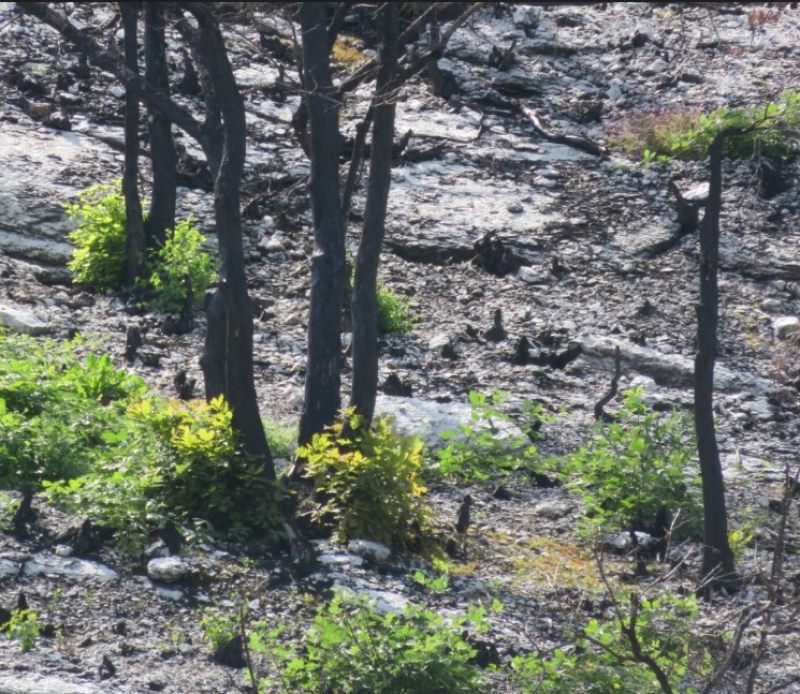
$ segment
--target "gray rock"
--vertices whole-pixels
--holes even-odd
[[[620,533],[608,536],[603,540],[603,544],[607,547],[621,551],[631,548],[632,542],[629,532]],[[635,536],[640,547],[648,547],[658,541],[647,533],[636,531]]]
[[[167,583],[175,583],[188,577],[192,570],[190,565],[185,561],[179,557],[171,556],[173,557],[158,557],[150,560],[147,565],[147,574],[152,580]]]
[[[76,579],[96,579],[104,581],[113,580],[118,577],[117,573],[108,567],[98,563],[76,558],[71,558],[48,555],[39,555],[25,562],[23,573],[27,576],[43,575],[52,576],[61,576]]]
[[[762,310],[773,313],[780,312],[782,308],[782,302],[777,299],[769,298],[771,299],[766,299],[761,302],[760,306]]]
[[[27,675],[18,675],[12,678],[6,677],[0,677],[0,694],[112,694],[121,690],[105,685],[101,688],[93,684],[72,682],[52,677],[43,677]]]
[[[43,334],[51,330],[51,326],[38,318],[34,314],[7,306],[0,305],[0,324],[14,332],[32,335],[38,335]]]
[[[348,550],[354,554],[379,563],[387,561],[391,555],[391,549],[381,543],[360,539],[353,539],[348,544]]]
[[[777,318],[772,322],[772,326],[775,336],[779,339],[785,339],[794,334],[800,331],[800,318],[793,316],[783,316],[778,318]]]
[[[554,520],[561,518],[569,514],[573,510],[574,505],[565,501],[553,500],[555,501],[546,501],[536,505],[535,510],[538,515]]]

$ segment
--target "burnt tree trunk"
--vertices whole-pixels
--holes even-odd
[[[394,78],[397,66],[398,4],[386,3],[380,8],[378,20],[380,41],[377,76],[374,99],[374,123],[363,227],[355,267],[352,307],[353,331],[353,373],[350,404],[363,419],[362,425],[368,428],[374,415],[378,381],[377,276],[384,234],[388,199],[391,182],[391,161],[394,136],[395,102]]]
[[[138,94],[126,88],[124,169],[122,183],[126,214],[126,260],[124,284],[131,289],[142,273],[144,267],[146,247],[142,208],[138,190],[139,138],[139,122],[140,111]],[[124,32],[124,58],[126,67],[134,73],[138,74],[137,3],[127,2],[120,2],[119,6]]]
[[[252,309],[247,288],[241,232],[240,192],[246,154],[246,132],[244,104],[235,80],[218,24],[206,3],[184,3],[198,21],[203,67],[213,87],[219,105],[222,125],[221,153],[215,127],[210,137],[200,138],[214,178],[214,205],[216,229],[219,244],[220,266],[218,288],[209,308],[206,345],[201,363],[206,383],[206,398],[223,395],[233,410],[233,426],[241,435],[244,449],[254,464],[263,465],[266,477],[275,478],[273,462],[260,417],[254,381]]]
[[[153,175],[153,187],[149,212],[145,225],[146,244],[148,249],[158,249],[164,245],[167,229],[173,229],[175,225],[177,175],[177,159],[170,117],[158,108],[148,105],[148,123]],[[144,6],[145,81],[165,95],[169,95],[169,82],[166,60],[164,26],[164,4],[147,2]]]
[[[710,189],[705,214],[700,230],[700,301],[696,309],[698,327],[695,366],[694,407],[697,444],[701,471],[704,519],[704,547],[702,575],[713,584],[737,582],[733,554],[729,546],[724,483],[714,425],[713,408],[713,382],[717,340],[718,308],[718,270],[720,229],[719,225],[722,200],[722,153],[727,131],[723,131],[715,137],[709,149],[710,159]]]
[[[342,302],[347,279],[339,186],[340,137],[338,123],[339,106],[330,71],[330,44],[324,3],[304,2],[300,10],[303,51],[303,84],[307,100],[310,131],[311,170],[309,183],[314,229],[314,251],[311,262],[311,291],[308,330],[308,355],[305,385],[304,407],[300,421],[299,440],[301,445],[309,442],[314,433],[321,432],[325,426],[333,423],[340,408],[341,328]]]

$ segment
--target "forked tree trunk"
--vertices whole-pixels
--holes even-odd
[[[158,249],[164,245],[167,230],[175,227],[177,172],[177,159],[170,117],[162,111],[148,104],[148,122],[153,175],[153,187],[149,212],[145,225],[146,244],[148,249]],[[166,60],[164,22],[165,6],[159,3],[145,2],[144,7],[145,28],[144,33],[145,61],[145,81],[165,95],[169,95],[169,81]]]
[[[353,332],[353,375],[350,404],[363,419],[363,426],[368,428],[374,415],[378,383],[377,276],[384,235],[389,192],[391,183],[391,160],[394,135],[395,103],[394,79],[397,66],[398,4],[386,3],[380,8],[378,20],[380,40],[378,73],[373,103],[374,121],[367,192],[362,233],[355,264],[354,285],[352,304]]]
[[[139,136],[138,132],[140,116],[139,99],[138,94],[126,88],[124,173],[123,174],[122,187],[126,213],[126,259],[124,283],[126,287],[132,288],[144,269],[146,247],[142,208],[138,190]],[[137,3],[129,2],[120,2],[119,7],[123,25],[124,37],[124,57],[126,67],[138,75]]]
[[[344,246],[344,237],[339,194],[339,172],[340,140],[338,122],[339,107],[330,71],[330,44],[324,3],[304,2],[300,10],[303,52],[303,83],[308,106],[310,134],[311,169],[309,182],[314,230],[314,251],[311,261],[311,291],[308,330],[308,354],[305,385],[304,407],[300,421],[299,442],[305,444],[326,426],[333,423],[341,406],[341,322],[342,302],[347,279]]]
[[[727,131],[723,131],[715,137],[709,149],[710,159],[710,189],[705,214],[700,230],[700,301],[696,309],[698,326],[695,368],[694,408],[697,443],[702,480],[704,523],[704,546],[702,575],[713,584],[737,584],[733,554],[729,546],[724,483],[714,426],[713,407],[713,384],[717,339],[718,309],[718,292],[719,226],[722,198],[722,153]]]

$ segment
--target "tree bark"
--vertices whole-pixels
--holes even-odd
[[[144,269],[146,247],[142,208],[138,190],[139,136],[139,117],[140,113],[138,95],[126,88],[124,173],[122,183],[122,188],[126,212],[126,248],[125,287],[132,288]],[[137,3],[127,2],[120,2],[119,6],[124,32],[124,56],[126,67],[134,73],[138,74]]]
[[[145,225],[146,244],[148,249],[157,249],[163,247],[166,237],[166,230],[175,228],[177,173],[177,157],[171,127],[171,121],[166,113],[148,104],[148,120],[153,177],[153,187],[149,212]],[[144,4],[145,29],[144,34],[145,58],[145,81],[164,94],[169,95],[169,83],[165,50],[164,21],[164,4],[148,2]]]
[[[380,8],[378,20],[380,40],[377,79],[373,101],[374,121],[369,174],[362,232],[355,264],[354,287],[352,305],[353,333],[353,376],[350,404],[363,419],[361,424],[368,428],[374,415],[378,380],[377,277],[384,234],[388,199],[391,182],[391,161],[394,136],[395,100],[394,80],[397,66],[398,4],[386,3]]]
[[[305,1],[300,10],[303,50],[303,82],[308,104],[310,135],[311,169],[309,187],[311,197],[315,247],[311,262],[311,292],[308,331],[308,355],[305,385],[305,402],[300,422],[299,441],[301,445],[310,441],[312,436],[334,421],[341,405],[341,322],[342,302],[347,279],[339,186],[340,134],[338,124],[339,106],[332,81],[330,66],[330,44],[324,4]]]
[[[240,193],[246,153],[246,128],[244,103],[236,83],[218,24],[206,3],[183,3],[198,21],[203,57],[203,66],[212,84],[220,106],[223,135],[221,155],[215,149],[219,143],[203,138],[203,144],[214,178],[214,205],[216,228],[219,243],[220,265],[218,288],[209,310],[206,345],[201,362],[205,378],[207,399],[223,395],[233,410],[233,426],[241,435],[244,449],[253,463],[263,465],[265,476],[275,479],[273,462],[260,417],[254,381],[252,309],[247,288],[241,232]]]
[[[702,575],[713,584],[737,582],[733,553],[729,547],[724,483],[714,426],[713,407],[713,380],[717,342],[718,296],[719,224],[722,200],[722,153],[727,131],[723,131],[715,137],[709,149],[710,161],[710,184],[708,201],[700,233],[700,301],[696,309],[698,325],[697,334],[697,351],[695,363],[694,409],[697,443],[702,480],[704,522],[704,547]]]

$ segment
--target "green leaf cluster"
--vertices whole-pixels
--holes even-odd
[[[348,411],[347,418],[352,436],[342,438],[343,426],[338,424],[313,437],[308,445],[298,448],[297,455],[306,460],[306,475],[313,479],[319,500],[313,505],[312,518],[318,522],[333,522],[340,541],[358,537],[406,548],[414,528],[425,527],[428,513],[422,497],[426,490],[419,475],[424,444],[418,439],[397,434],[391,420],[376,418],[372,430],[364,430],[359,417]]]
[[[675,108],[652,112],[645,112],[633,115],[617,126],[608,139],[611,146],[641,158],[645,164],[672,159],[691,160],[703,160],[708,154],[708,149],[715,136],[723,130],[732,127],[749,128],[755,126],[751,132],[726,138],[724,155],[736,159],[747,159],[756,154],[784,157],[796,150],[795,134],[800,124],[800,93],[790,90],[781,94],[777,100],[765,106],[736,109],[722,107],[706,114],[698,109]]]
[[[83,345],[78,340],[64,344],[0,332],[0,489],[43,491],[47,497],[117,533],[117,540],[127,549],[138,552],[150,532],[171,517],[180,522],[200,520],[215,529],[242,536],[254,531],[265,533],[278,526],[276,492],[257,466],[250,463],[240,452],[231,427],[231,412],[224,401],[182,403],[147,396],[147,386],[137,377],[115,368],[108,355],[77,356]]]
[[[409,303],[405,298],[388,289],[379,282],[377,289],[377,327],[379,335],[383,335],[395,333],[402,334],[410,332],[416,320]]]
[[[282,687],[282,691],[300,691],[312,694],[418,694],[477,694],[487,691],[488,679],[470,662],[477,650],[465,639],[468,633],[483,633],[489,629],[484,607],[470,606],[467,613],[448,619],[424,606],[409,605],[399,612],[378,612],[374,602],[337,591],[331,601],[320,607],[299,648],[287,647],[280,642],[280,629],[270,630],[262,623],[254,623],[249,645],[252,651],[270,654],[278,666],[281,677],[262,683],[274,687]]]
[[[649,412],[643,402],[641,389],[626,392],[625,405],[613,423],[602,423],[596,427],[588,444],[567,458],[562,470],[570,487],[582,495],[589,523],[604,530],[623,528],[645,530],[660,535],[668,531],[676,512],[682,511],[685,521],[696,520],[699,512],[697,494],[688,483],[700,481],[690,479],[686,469],[694,454],[693,429],[686,415],[674,411],[668,418]],[[691,530],[692,522],[686,528]]]
[[[124,200],[121,193],[121,181],[115,181],[112,185],[102,184],[93,186],[79,194],[78,202],[65,205],[68,217],[77,223],[77,228],[68,237],[75,247],[73,257],[68,266],[74,274],[74,282],[91,285],[99,289],[120,288],[124,280],[126,256],[126,213]]]
[[[20,649],[23,653],[30,651],[35,647],[37,639],[39,635],[39,623],[37,613],[29,609],[16,609],[11,612],[11,616],[10,620],[0,626],[0,632],[5,632],[8,639],[17,641]]]
[[[195,304],[202,300],[203,294],[214,278],[216,271],[215,265],[210,255],[202,250],[202,244],[207,240],[192,224],[191,219],[177,223],[174,229],[167,230],[165,245],[155,252],[155,259],[148,263],[149,278],[140,284],[151,291],[153,298],[150,303],[153,308],[166,312],[180,312],[190,297]]]
[[[576,691],[591,694],[607,694],[611,692],[637,692],[641,694],[659,694],[663,691],[652,671],[633,651],[628,634],[634,633],[643,654],[651,659],[665,674],[673,690],[693,694],[700,690],[696,685],[706,677],[712,668],[711,656],[695,629],[699,612],[694,594],[683,596],[671,594],[665,590],[657,598],[641,600],[635,592],[629,596],[631,603],[636,602],[636,612],[629,612],[623,604],[614,618],[608,621],[590,620],[575,640],[574,648],[554,650],[550,655],[527,654],[514,656],[509,663],[510,679],[524,692],[540,692],[544,694],[571,694]]]
[[[110,185],[96,185],[79,194],[77,203],[64,205],[68,215],[78,226],[69,236],[74,246],[73,257],[68,266],[74,272],[74,282],[89,285],[101,290],[122,288],[126,264],[126,210],[119,180]],[[167,230],[164,246],[156,250],[146,263],[146,276],[138,281],[137,289],[149,295],[152,308],[168,312],[180,312],[189,297],[198,302],[214,277],[216,266],[210,255],[201,249],[206,239],[192,224],[190,219],[178,223],[174,229]]]
[[[548,419],[540,405],[523,400],[522,414],[519,420],[498,409],[506,397],[503,393],[495,393],[490,396],[473,391],[468,394],[471,408],[470,423],[457,426],[456,430],[441,433],[441,437],[451,442],[436,452],[436,462],[431,470],[437,474],[453,476],[466,481],[482,481],[508,476],[512,471],[523,470],[534,471],[541,466],[541,458],[532,439],[539,438],[538,429],[540,424]],[[525,430],[518,435],[520,421],[528,422]]]

